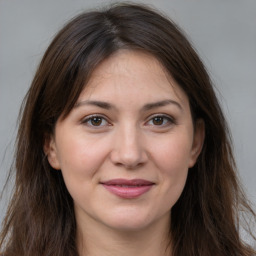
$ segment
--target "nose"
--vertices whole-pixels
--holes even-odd
[[[113,148],[110,157],[111,161],[116,165],[122,166],[128,169],[135,169],[143,165],[147,162],[148,158],[144,143],[143,143],[141,134],[136,127],[132,127],[127,125],[121,129],[121,128],[116,132],[114,141],[113,142]]]

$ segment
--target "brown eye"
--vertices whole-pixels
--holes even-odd
[[[166,115],[156,115],[152,117],[147,123],[147,125],[153,126],[157,127],[155,126],[164,127],[169,127],[167,126],[175,124],[175,120],[171,117]]]
[[[90,125],[96,126],[100,126],[102,123],[102,118],[100,117],[92,117],[90,123],[92,124]]]
[[[156,125],[163,125],[164,121],[164,117],[158,116],[156,118],[155,116],[152,120],[153,124]]]
[[[100,128],[101,127],[105,127],[109,125],[110,125],[108,121],[103,117],[95,115],[96,116],[90,116],[84,120],[83,119],[82,124],[84,124],[89,127],[96,127],[94,128],[98,127]]]

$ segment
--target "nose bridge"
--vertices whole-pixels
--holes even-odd
[[[127,123],[126,121],[126,123],[122,125],[117,129],[115,139],[114,146],[112,154],[112,159],[115,163],[116,164],[122,165],[129,168],[133,168],[139,165],[140,165],[146,161],[146,153],[143,146],[142,139],[142,135],[139,127],[132,123]]]

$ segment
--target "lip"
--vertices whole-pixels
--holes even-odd
[[[147,180],[141,179],[134,179],[130,180],[124,179],[114,179],[106,181],[99,183],[102,184],[104,188],[113,194],[122,198],[130,199],[139,197],[150,190],[150,189],[156,184],[152,182]]]

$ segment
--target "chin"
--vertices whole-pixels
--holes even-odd
[[[150,227],[150,222],[148,222],[144,220],[143,221],[137,220],[128,220],[130,221],[125,220],[121,221],[116,221],[116,220],[108,224],[108,227],[114,230],[121,232],[137,232],[142,231],[148,227],[149,225]]]
[[[114,230],[117,230],[125,232],[136,232],[145,230],[143,229],[147,229],[151,226],[155,226],[153,225],[158,222],[162,219],[165,219],[162,217],[156,216],[152,216],[150,212],[141,212],[135,211],[131,208],[130,211],[121,212],[113,214],[109,216],[104,216],[106,217],[110,217],[104,220],[106,225]]]

